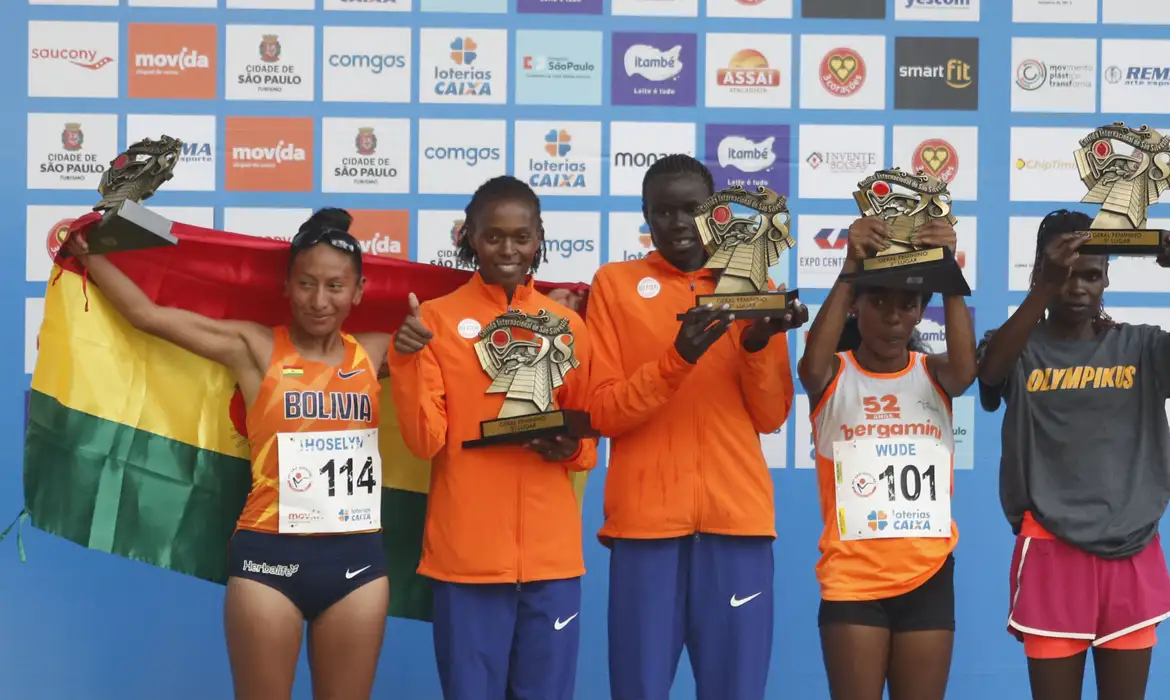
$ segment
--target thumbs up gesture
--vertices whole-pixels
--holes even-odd
[[[433,333],[425,327],[422,321],[419,301],[414,293],[410,293],[408,299],[410,312],[395,335],[394,345],[397,353],[404,354],[412,354],[417,352],[427,345],[433,337]]]

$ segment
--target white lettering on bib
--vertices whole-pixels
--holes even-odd
[[[952,455],[944,445],[934,439],[898,439],[837,441],[833,443],[838,529],[842,540],[910,538],[942,538],[951,536],[951,495]]]
[[[328,534],[380,529],[381,483],[382,468],[378,446],[378,428],[361,430],[291,433],[281,433],[277,435],[280,482],[278,523],[280,533],[303,534]]]

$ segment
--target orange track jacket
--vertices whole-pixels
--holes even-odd
[[[749,322],[736,322],[694,366],[685,362],[673,347],[680,323],[675,317],[693,307],[696,295],[714,292],[715,278],[710,270],[683,273],[654,252],[644,259],[607,264],[596,273],[589,295],[587,318],[593,344],[593,388],[589,408],[595,426],[612,441],[605,487],[605,521],[598,538],[606,545],[613,538],[649,539],[678,537],[698,532],[731,535],[775,536],[773,485],[761,448],[760,434],[775,432],[786,422],[793,400],[793,386],[786,335],[775,336],[764,350],[751,354],[742,349],[739,338]]]
[[[505,395],[484,393],[492,383],[480,366],[474,347],[480,329],[510,308],[502,287],[485,284],[478,274],[456,291],[421,305],[422,322],[434,335],[427,348],[405,356],[390,348],[389,361],[393,395],[405,444],[417,457],[433,460],[420,574],[437,580],[460,583],[494,583],[540,581],[577,577],[584,573],[580,512],[568,472],[586,470],[596,465],[596,440],[582,440],[579,452],[566,463],[551,463],[524,447],[501,446],[464,450],[462,441],[480,438],[480,422],[497,418]],[[515,290],[511,307],[532,314],[542,309],[569,319],[580,366],[569,371],[556,393],[556,408],[584,410],[589,388],[590,336],[580,316],[534,290],[530,283]]]

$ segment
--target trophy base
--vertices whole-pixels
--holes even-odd
[[[589,414],[583,411],[569,410],[556,410],[547,412],[490,420],[481,422],[481,439],[465,441],[461,444],[464,449],[471,449],[503,445],[515,445],[522,444],[534,439],[561,436],[580,438],[600,437],[600,433],[593,428]]]
[[[799,290],[771,291],[751,293],[719,293],[696,296],[696,307],[708,305],[715,307],[727,306],[737,319],[775,318],[783,314],[791,302],[799,297]],[[676,315],[677,320],[684,320],[686,313]]]
[[[1090,229],[1075,232],[1081,234],[1089,234],[1091,237],[1081,245],[1078,251],[1086,255],[1153,256],[1160,256],[1170,253],[1170,231],[1154,229]]]
[[[177,244],[178,240],[171,232],[173,222],[131,200],[125,200],[105,213],[100,223],[89,232],[86,240],[90,254],[101,255]],[[62,249],[61,253],[64,258],[68,256],[67,249]]]
[[[874,257],[862,261],[858,272],[841,275],[841,279],[863,286],[913,290],[925,293],[937,293],[949,296],[970,296],[971,290],[951,249],[947,247],[938,247]]]

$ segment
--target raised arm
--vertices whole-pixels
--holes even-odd
[[[787,336],[787,331],[800,328],[808,319],[808,309],[797,300],[793,300],[781,318],[757,320],[746,327],[740,338],[741,371],[740,375],[741,389],[749,416],[757,433],[766,434],[776,431],[786,422],[794,399],[794,393]]]
[[[1041,321],[1050,302],[1058,296],[1071,271],[1071,265],[1078,255],[1077,250],[1087,238],[1075,233],[1067,233],[1054,238],[1046,247],[1038,279],[1021,305],[987,342],[978,366],[978,377],[981,383],[992,388],[1002,386],[1010,375],[1037,324]]]
[[[256,371],[262,373],[271,352],[271,330],[261,325],[249,322],[213,319],[191,311],[158,305],[131,279],[103,255],[88,255],[88,249],[82,237],[74,236],[70,242],[71,251],[87,269],[88,274],[111,305],[136,329],[174,344],[192,353],[224,365],[235,374],[237,380],[250,384]]]
[[[413,292],[410,296],[410,313],[394,337],[394,342],[388,356],[388,365],[391,378],[391,389],[397,411],[400,432],[408,449],[420,459],[431,459],[446,445],[448,425],[445,402],[445,389],[441,369],[430,343],[434,336],[429,328],[438,327],[427,309],[422,309]]]
[[[942,355],[932,355],[927,358],[928,370],[948,396],[955,397],[962,395],[976,379],[977,369],[975,354],[974,327],[963,296],[954,295],[943,297],[946,334],[946,353]],[[918,241],[925,246],[947,246],[954,252],[956,248],[956,236],[952,226],[940,220],[934,220],[919,232]]]
[[[852,285],[838,278],[812,324],[805,345],[805,351],[798,363],[798,376],[813,406],[816,398],[821,396],[839,369],[836,351],[848,312],[854,301]],[[884,221],[876,217],[856,219],[850,227],[846,259],[840,274],[850,274],[856,271],[859,260],[865,259],[870,253],[888,247],[888,227]]]

